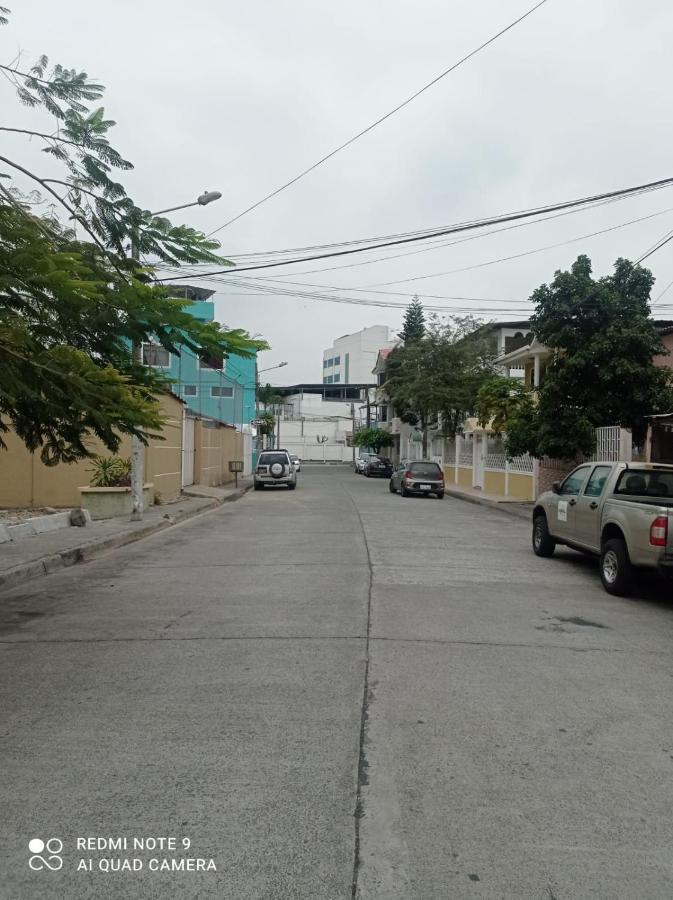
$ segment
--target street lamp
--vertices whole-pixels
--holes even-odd
[[[199,205],[204,206],[221,198],[222,194],[217,191],[204,191],[204,193],[197,198],[197,200],[187,204],[170,208],[163,209],[150,214],[154,216]]]
[[[131,521],[140,521],[143,515],[144,505],[143,489],[144,483],[143,444],[138,436],[133,435],[132,441],[131,474],[131,482],[132,504]],[[205,191],[195,201],[179,206],[160,210],[149,214],[154,216],[199,205],[204,206],[221,198],[222,194],[217,191]],[[135,341],[132,346],[133,360],[142,363],[142,354],[141,345]],[[134,260],[139,260],[139,253],[136,241],[132,237],[131,250],[131,255]]]

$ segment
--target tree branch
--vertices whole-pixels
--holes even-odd
[[[51,239],[53,237],[48,230],[43,224],[39,217],[33,216],[24,209],[20,202],[16,200],[8,190],[0,183],[0,193],[4,195],[8,202],[24,215],[33,219],[38,228],[47,238]]]
[[[46,180],[41,178],[8,158],[0,156],[0,162],[3,162],[21,172],[39,184],[57,199],[61,204],[70,214],[73,219],[80,222],[89,235],[102,252],[107,254],[107,250],[93,230],[92,230],[84,217],[77,214],[75,209],[68,205],[58,193],[50,187]],[[114,267],[122,277],[126,278],[116,265]]]
[[[40,137],[44,139],[69,144],[81,148],[86,148],[86,145],[56,136],[30,130],[10,127],[0,126],[0,131],[4,131],[25,134]]]
[[[57,179],[49,178],[43,179],[44,183],[56,183],[68,187],[70,190],[75,191],[92,196],[95,199],[102,202],[110,202],[105,197],[101,197],[93,192],[74,184]]]
[[[6,71],[27,79],[31,79],[35,81],[48,86],[52,86],[60,82],[52,82],[24,72],[12,67],[0,64],[0,70],[4,70]]]

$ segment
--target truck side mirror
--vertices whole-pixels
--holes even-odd
[[[552,485],[552,489],[551,487],[552,492],[556,494],[560,494],[560,488],[561,486],[559,481],[555,481]]]

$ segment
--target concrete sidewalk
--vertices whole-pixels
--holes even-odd
[[[83,528],[71,527],[0,545],[0,589],[8,589],[28,580],[49,574],[62,568],[94,558],[106,552],[136,541],[215,508],[225,502],[239,499],[252,485],[252,479],[240,479],[238,488],[231,486],[216,487],[195,485],[187,489],[182,497],[171,503],[153,506],[146,510],[142,522],[131,522],[127,517],[95,521]]]
[[[489,507],[519,518],[530,520],[534,504],[533,501],[522,501],[518,499],[502,495],[489,493],[473,488],[465,488],[455,485],[445,485],[445,493],[450,496],[461,499],[468,502]]]

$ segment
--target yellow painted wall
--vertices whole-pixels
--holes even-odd
[[[473,477],[472,468],[458,467],[458,479],[457,484],[462,487],[468,488],[472,488]]]
[[[484,492],[505,495],[505,473],[497,471],[484,471]]]
[[[508,480],[508,495],[514,497],[527,501],[535,500],[535,481],[533,475],[518,473],[514,474],[510,472]]]
[[[42,464],[39,453],[31,454],[15,434],[11,432],[4,437],[8,447],[7,451],[0,450],[0,508],[19,507],[75,507],[80,505],[79,487],[89,485],[91,460],[83,460],[70,464],[61,464],[52,467]],[[164,394],[158,399],[168,421],[163,432],[164,441],[152,439],[145,451],[145,481],[153,483],[164,500],[172,499],[181,492],[182,433],[183,404],[171,394]],[[113,455],[96,438],[86,442],[93,453],[103,456]],[[131,437],[123,436],[117,455],[124,458],[131,456]]]
[[[455,466],[446,466],[446,464],[443,468],[445,480],[445,484],[456,484],[455,471]]]

